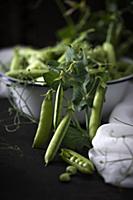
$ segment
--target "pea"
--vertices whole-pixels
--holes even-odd
[[[69,182],[71,179],[70,174],[66,172],[64,173],[63,173],[59,176],[59,180],[63,182]]]
[[[87,167],[87,163],[82,163],[83,167]]]
[[[75,167],[71,165],[66,168],[66,173],[67,171],[70,175],[74,175],[78,172],[77,171],[76,167]]]
[[[78,165],[79,163],[79,165],[83,166],[83,161],[79,161]]]
[[[70,156],[70,161],[73,162],[74,162],[76,158],[73,156],[71,158]]]
[[[26,69],[27,71],[38,70],[48,70],[48,66],[41,61],[36,59],[32,62],[32,63],[28,65]]]
[[[75,161],[75,163],[79,163],[81,161],[80,158],[76,158]]]

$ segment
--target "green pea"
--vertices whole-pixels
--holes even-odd
[[[82,163],[83,167],[87,167],[87,163]]]
[[[73,156],[71,158],[70,156],[70,161],[73,162],[74,162],[76,158]]]
[[[66,172],[70,174],[70,175],[74,175],[78,172],[77,171],[76,167],[75,167],[71,165],[66,168]]]
[[[75,161],[75,163],[79,163],[81,161],[80,158],[76,158]]]
[[[59,176],[59,180],[63,182],[69,182],[71,179],[70,174],[66,172],[64,173],[63,173]]]
[[[78,165],[79,163],[79,165],[83,166],[83,161],[79,161]]]

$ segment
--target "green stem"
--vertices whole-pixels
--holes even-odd
[[[63,4],[61,0],[56,0],[56,2],[62,14],[65,19],[67,24],[69,25],[67,26],[71,26],[74,27],[74,24],[72,18],[70,16],[66,16],[65,14],[66,10],[64,5]]]
[[[89,124],[89,112],[88,105],[85,110],[85,115],[86,127],[86,128],[88,132]]]
[[[74,121],[77,128],[82,132],[83,131],[78,120],[77,121],[77,117],[74,115],[73,114]]]
[[[112,39],[114,28],[114,22],[113,22],[109,24],[109,27],[107,31],[106,42],[111,43],[112,43]]]

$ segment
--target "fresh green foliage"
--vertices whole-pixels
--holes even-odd
[[[62,142],[62,146],[68,148],[72,149],[76,151],[80,152],[82,151],[84,147],[90,148],[89,138],[87,133],[88,132],[83,129],[80,129],[75,126],[71,126],[73,125],[69,126],[68,130]]]

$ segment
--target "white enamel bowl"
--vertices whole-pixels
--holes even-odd
[[[31,117],[35,118],[37,121],[39,118],[42,100],[44,99],[43,94],[45,94],[48,89],[48,87],[37,84],[33,84],[25,85],[17,80],[12,78],[8,77],[1,73],[0,76],[1,83],[0,85],[1,93],[1,97],[3,94],[3,96],[11,98],[19,110],[21,111],[28,116]],[[128,85],[132,82],[133,78],[133,75],[131,75],[126,77],[108,82],[104,105],[103,106],[103,114],[102,114],[105,121],[107,120],[109,115],[116,104],[123,100],[124,96],[127,94],[128,90]],[[78,112],[78,117],[83,123],[84,119],[84,116],[82,112]],[[71,92],[69,89],[66,93],[67,97]],[[10,55],[8,51],[8,59],[11,55],[11,51],[10,54]]]

